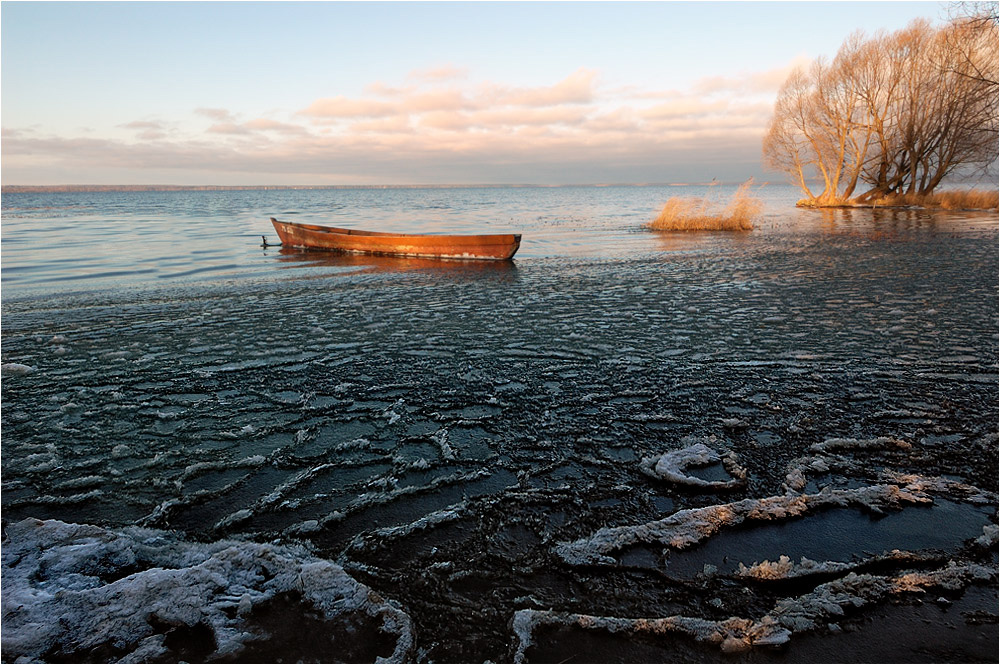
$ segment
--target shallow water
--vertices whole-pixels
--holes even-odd
[[[671,191],[664,188],[563,188],[492,190],[381,190],[38,196],[3,200],[3,363],[10,364],[3,377],[3,523],[32,517],[120,528],[136,524],[181,531],[189,540],[303,543],[401,607],[414,623],[414,661],[470,662],[575,658],[583,640],[613,652],[623,635],[543,623],[525,638],[512,624],[519,609],[627,619],[681,616],[714,621],[775,615],[773,608],[855,574],[891,579],[934,574],[949,562],[994,569],[992,579],[871,597],[792,635],[786,647],[752,651],[746,659],[822,661],[823,646],[852,641],[852,662],[862,661],[879,632],[855,627],[870,621],[891,632],[927,616],[890,611],[943,595],[962,607],[968,661],[996,661],[996,544],[974,544],[997,520],[997,223],[996,214],[794,210],[792,190],[775,187],[764,221],[750,235],[654,234],[639,229]],[[498,265],[331,256],[259,248],[268,215],[386,228],[410,214],[426,230],[510,229],[526,236],[514,263]],[[681,550],[648,535],[647,525],[702,507],[734,515],[741,500],[857,491],[851,504],[730,525]],[[738,457],[746,482],[733,491],[701,491],[648,477],[640,460],[696,443]],[[719,646],[629,632],[630,658],[719,660]],[[739,576],[735,567],[781,556],[848,565],[771,585]],[[624,528],[640,545],[612,551],[611,563],[579,566],[558,555],[563,544],[596,538],[604,527]],[[880,644],[885,657],[944,651],[953,643],[930,632],[895,650]],[[888,484],[927,499],[885,504],[861,499],[865,489]],[[725,472],[710,468],[692,473],[719,480]],[[918,492],[914,478],[936,483]]]
[[[705,195],[724,199],[732,188],[650,187],[481,188],[150,192],[5,194],[3,198],[3,286],[8,293],[75,290],[141,285],[159,286],[208,280],[275,277],[276,250],[260,252],[262,234],[272,245],[278,242],[268,217],[362,229],[422,233],[524,233],[518,259],[549,256],[619,257],[656,249],[655,239],[639,230],[671,195]],[[768,192],[772,199],[790,196],[789,188],[777,187]]]

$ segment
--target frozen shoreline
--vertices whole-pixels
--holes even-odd
[[[778,662],[805,640],[843,640],[871,617],[893,607],[954,606],[968,643],[968,662],[995,660],[997,411],[996,233],[965,236],[910,229],[888,242],[854,221],[849,234],[760,234],[725,246],[626,259],[522,261],[514,271],[492,276],[420,269],[283,282],[264,292],[251,285],[106,299],[99,295],[4,303],[3,364],[13,366],[3,375],[3,520],[9,535],[23,518],[56,519],[112,541],[139,527],[170,531],[176,550],[213,551],[232,541],[255,558],[272,549],[294,566],[325,560],[402,612],[412,624],[413,646],[402,659],[473,662],[573,658],[574,642],[611,645],[626,634],[646,658],[717,661],[721,649],[757,643],[746,658]],[[753,626],[793,603],[824,608],[782,640]],[[671,619],[729,632],[716,641],[674,637]],[[688,547],[676,549],[669,521],[692,525],[702,521]],[[26,634],[4,619],[4,658]],[[72,654],[83,636],[66,636],[60,650]],[[946,637],[930,630],[921,638],[929,649]],[[14,578],[4,569],[4,603]]]

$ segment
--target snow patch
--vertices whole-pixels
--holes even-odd
[[[755,563],[749,567],[740,562],[735,577],[762,580],[773,580],[788,579],[816,574],[838,573],[850,569],[854,564],[834,561],[818,562],[802,557],[799,564],[793,563],[787,555],[781,555],[776,563],[768,560],[759,563]]]
[[[911,444],[902,440],[889,437],[878,437],[871,439],[831,438],[811,445],[810,450],[816,452],[823,452],[866,449],[893,449],[908,450],[912,448]]]
[[[679,485],[715,490],[730,490],[744,485],[746,481],[746,470],[737,464],[735,455],[729,454],[724,459],[714,450],[703,443],[696,443],[685,448],[663,454],[659,456],[643,458],[640,463],[641,470],[649,476]],[[684,471],[691,467],[705,466],[722,461],[726,470],[733,478],[727,481],[708,481],[688,474]]]
[[[410,617],[349,576],[341,567],[296,548],[236,541],[222,541],[206,544],[187,542],[174,533],[137,528],[112,531],[93,526],[29,519],[9,526],[2,550],[3,660],[40,662],[43,657],[72,660],[107,650],[122,662],[177,662],[179,655],[168,648],[167,632],[194,629],[209,634],[213,651],[199,660],[252,660],[251,643],[269,638],[261,623],[249,620],[254,609],[279,597],[296,599],[304,616],[317,617],[331,627],[364,624],[386,641],[384,652],[392,652],[383,662],[412,661],[414,642]]]
[[[26,375],[35,371],[35,368],[28,365],[17,363],[5,363],[0,366],[0,372],[3,375],[12,375],[10,376]]]

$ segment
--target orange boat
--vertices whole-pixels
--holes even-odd
[[[283,246],[354,253],[455,259],[510,260],[520,246],[521,234],[472,235],[400,234],[357,230],[298,223],[283,222],[271,217],[272,223],[281,241]]]

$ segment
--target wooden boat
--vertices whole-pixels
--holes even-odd
[[[400,234],[357,230],[288,222],[270,218],[283,246],[353,253],[435,258],[491,260],[510,260],[519,247],[521,238],[520,234],[471,235]]]

